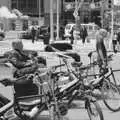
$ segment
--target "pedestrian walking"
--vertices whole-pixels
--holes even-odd
[[[117,34],[117,40],[120,46],[120,29]]]
[[[82,43],[84,44],[87,36],[88,36],[87,30],[85,26],[81,27],[80,35],[82,39]]]
[[[75,43],[74,42],[74,38],[73,34],[74,30],[74,27],[73,27],[70,33],[71,34],[70,41],[71,39],[71,44]]]
[[[36,41],[38,41],[40,33],[40,27],[38,27],[36,31]]]
[[[34,25],[31,30],[32,42],[33,43],[34,43],[36,36],[36,28],[35,30]]]
[[[117,50],[117,33],[115,32],[113,36],[112,42],[113,48],[113,50],[116,54]]]

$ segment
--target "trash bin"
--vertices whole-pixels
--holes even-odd
[[[48,34],[44,35],[44,40],[43,41],[45,45],[49,44],[50,36],[51,35]]]

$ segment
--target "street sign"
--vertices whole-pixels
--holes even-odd
[[[76,19],[78,15],[78,11],[76,9],[73,14],[73,15]]]

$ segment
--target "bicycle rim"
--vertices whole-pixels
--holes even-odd
[[[91,120],[104,120],[103,114],[101,109],[98,103],[96,102],[90,102],[88,107],[87,108],[88,115],[90,119]]]
[[[103,95],[103,99],[104,103],[108,109],[114,112],[116,112],[120,110],[120,92],[117,86],[111,82],[108,83],[103,85],[102,90]]]

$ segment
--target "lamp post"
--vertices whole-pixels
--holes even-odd
[[[112,42],[114,31],[114,4],[112,3],[111,16],[111,33],[109,45],[109,49],[111,49]]]
[[[104,22],[103,18],[104,20],[104,11],[105,5],[104,7],[105,3],[105,0],[102,0],[101,3],[101,26],[103,29],[104,25],[103,21]]]
[[[50,42],[53,42],[54,41],[53,28],[53,0],[50,0]]]
[[[39,27],[40,25],[40,0],[39,1],[39,10],[38,8],[39,12],[38,11],[39,14]]]
[[[59,40],[59,0],[57,0],[57,35],[56,40]]]

